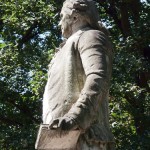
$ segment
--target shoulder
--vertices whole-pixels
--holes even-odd
[[[98,30],[88,30],[84,32],[83,33],[81,37],[82,38],[84,38],[88,40],[89,39],[95,39],[99,38],[97,39],[102,38],[107,38],[107,36],[102,32]]]
[[[88,34],[92,36],[96,35],[100,35],[103,36],[104,34],[104,33],[98,30],[89,29],[89,30],[84,31],[83,35],[87,35]]]
[[[84,32],[83,32],[81,36],[80,37],[79,42],[79,46],[83,47],[81,46],[85,45],[87,46],[94,45],[100,45],[107,46],[109,42],[109,40],[107,36],[102,32],[98,30],[88,30]]]

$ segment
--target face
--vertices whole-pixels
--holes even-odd
[[[72,27],[73,21],[69,15],[65,10],[65,8],[62,8],[62,10],[60,14],[61,19],[59,23],[59,27],[60,25],[61,27],[62,34],[64,38],[69,38],[72,34]]]

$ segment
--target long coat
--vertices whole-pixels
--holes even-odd
[[[98,30],[94,30],[89,28],[85,28],[80,30],[75,33],[70,37],[60,46],[58,51],[49,65],[48,80],[45,90],[43,101],[43,123],[48,124],[54,119],[67,115],[75,119],[78,125],[85,133],[83,134],[84,138],[89,141],[108,142],[113,142],[113,137],[109,128],[108,115],[108,98],[112,65],[112,46],[107,36],[102,32]]]

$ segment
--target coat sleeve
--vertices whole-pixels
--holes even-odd
[[[87,129],[93,121],[95,121],[98,109],[102,100],[102,96],[104,92],[108,91],[109,85],[109,77],[110,75],[108,69],[110,68],[109,63],[108,50],[108,41],[104,34],[102,32],[98,31],[90,30],[92,31],[87,31],[83,33],[79,40],[78,47],[79,52],[84,70],[86,76],[86,80],[83,88],[78,99],[66,115],[67,115],[73,118],[77,123],[81,129]]]

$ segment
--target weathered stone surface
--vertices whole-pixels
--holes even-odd
[[[80,131],[79,130],[65,131],[60,131],[53,129],[49,129],[49,126],[47,125],[41,125],[40,129],[39,130],[37,140],[35,146],[36,149],[45,150],[56,150],[60,149],[67,150],[76,150],[77,146],[77,142],[80,135]]]
[[[65,0],[61,13],[61,20],[59,24],[61,26],[62,34],[66,39],[60,46],[58,51],[55,55],[49,66],[48,79],[44,94],[43,103],[43,123],[49,125],[51,129],[53,126],[57,126],[56,130],[67,131],[71,132],[75,129],[78,129],[82,132],[77,143],[79,150],[94,150],[99,149],[114,150],[114,145],[113,147],[114,140],[111,132],[109,127],[108,110],[108,97],[112,66],[112,57],[113,55],[111,42],[110,42],[107,34],[107,30],[103,27],[99,20],[99,18],[94,2],[90,0]]]

